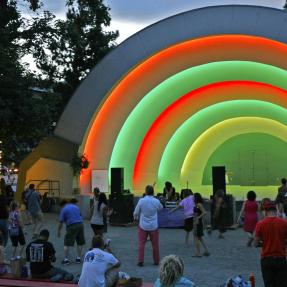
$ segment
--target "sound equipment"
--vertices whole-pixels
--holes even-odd
[[[120,224],[125,224],[133,222],[134,200],[133,194],[128,193],[124,194],[122,194],[112,193],[109,198],[109,204],[113,211],[110,217],[110,223],[115,225]]]
[[[111,194],[118,194],[118,195],[123,193],[124,189],[124,168],[111,168]]]
[[[220,189],[224,191],[225,195],[226,193],[226,188],[225,171],[225,166],[213,166],[212,169],[212,173],[213,189],[213,193],[214,195],[216,191]]]

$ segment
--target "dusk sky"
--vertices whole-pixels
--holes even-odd
[[[111,29],[120,31],[120,36],[117,42],[121,42],[122,41],[136,32],[155,22],[170,16],[189,10],[206,6],[233,4],[243,4],[267,6],[277,8],[283,8],[285,0],[105,0],[105,2],[111,9],[112,22]],[[64,17],[65,11],[65,0],[43,0],[46,9],[51,11],[59,17]]]
[[[123,41],[130,36],[144,28],[160,20],[176,14],[190,10],[207,6],[211,6],[233,4],[241,4],[265,6],[282,9],[286,0],[104,0],[105,4],[111,8],[110,14],[112,19],[110,29],[119,31],[120,35],[116,42],[119,43]],[[66,9],[65,5],[66,1],[64,0],[43,0],[44,5],[43,9],[51,11],[59,18],[64,18]],[[23,62],[28,62],[33,70],[37,69],[30,54],[23,58]]]

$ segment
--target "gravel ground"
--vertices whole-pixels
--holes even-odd
[[[225,282],[228,277],[240,274],[247,278],[252,271],[256,278],[256,286],[263,287],[263,283],[260,268],[260,250],[257,248],[250,248],[246,247],[247,237],[241,229],[226,232],[225,239],[218,239],[218,235],[216,231],[210,236],[206,234],[205,238],[211,254],[210,257],[195,258],[191,257],[194,251],[194,245],[192,240],[191,246],[187,247],[184,244],[184,231],[181,229],[160,229],[160,251],[161,257],[171,254],[176,254],[184,260],[185,266],[185,276],[189,278],[199,287],[219,287],[221,283]],[[146,245],[146,254],[144,267],[137,267],[137,227],[115,227],[109,226],[106,237],[111,239],[111,246],[117,257],[121,260],[122,264],[120,269],[135,277],[139,277],[143,278],[145,282],[154,282],[157,277],[158,271],[158,267],[153,265],[151,245],[148,241]],[[63,241],[64,229],[61,238],[57,238],[57,214],[44,214],[46,223],[44,227],[50,230],[50,240],[54,245],[57,252],[57,261],[54,265],[60,267],[63,256]],[[85,232],[87,243],[84,250],[86,251],[90,246],[92,235],[92,231],[87,220],[85,223]],[[73,263],[64,267],[75,275],[81,273],[81,265]],[[11,256],[11,242],[9,241],[6,252],[8,260]],[[28,243],[31,238],[31,227],[28,225],[26,239]],[[73,248],[69,254],[72,261],[75,257],[75,249]]]

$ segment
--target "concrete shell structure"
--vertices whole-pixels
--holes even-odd
[[[80,180],[81,194],[88,194],[91,190],[91,170],[108,170],[112,167],[125,167],[125,187],[140,195],[147,183],[157,182],[156,188],[161,191],[164,181],[169,180],[180,190],[188,181],[190,186],[208,196],[211,191],[211,165],[225,165],[227,170],[228,191],[241,198],[249,188],[257,190],[259,197],[274,196],[279,179],[286,175],[284,164],[287,159],[286,146],[287,133],[286,124],[287,87],[287,14],[283,11],[265,7],[230,5],[204,8],[190,11],[168,18],[148,27],[126,40],[110,53],[94,68],[75,93],[61,117],[53,136],[42,142],[37,149],[22,162],[18,190],[23,189],[24,184],[36,179],[56,179],[61,181],[62,193],[66,195],[72,192],[72,174],[69,163],[77,150],[85,154],[90,162],[89,168],[82,173]]]

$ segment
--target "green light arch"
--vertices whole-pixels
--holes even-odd
[[[286,108],[281,107],[272,103],[255,100],[235,100],[233,101],[227,101],[210,106],[194,114],[179,127],[167,144],[161,159],[158,172],[158,179],[159,185],[163,184],[167,179],[180,186],[179,175],[186,155],[190,147],[196,140],[201,135],[213,125],[231,118],[250,117],[256,117],[272,119],[286,125],[287,123],[287,112]]]
[[[202,183],[203,172],[209,158],[213,152],[215,150],[228,139],[240,134],[253,133],[255,132],[269,134],[287,142],[287,126],[275,120],[257,117],[240,117],[238,118],[234,118],[223,121],[213,126],[200,135],[192,145],[188,151],[183,163],[181,170],[180,180],[182,184],[187,181],[191,182],[194,186],[200,186]]]
[[[207,186],[212,185],[212,166],[226,166],[226,175],[227,186],[233,185],[250,186],[277,186],[280,181],[280,179],[286,176],[285,170],[286,170],[287,155],[286,150],[286,142],[270,135],[257,133],[249,133],[236,136],[226,141],[215,150],[210,157],[205,167],[203,175],[202,185]]]
[[[190,91],[208,84],[227,80],[248,80],[266,83],[286,89],[287,87],[287,72],[277,67],[259,63],[243,61],[227,61],[211,63],[191,68],[181,72],[171,77],[156,87],[144,97],[130,114],[120,132],[114,145],[109,167],[113,167],[120,166],[125,168],[125,181],[127,186],[132,186],[131,176],[134,164],[138,150],[143,139],[150,126],[159,114],[169,105],[184,94]]]

